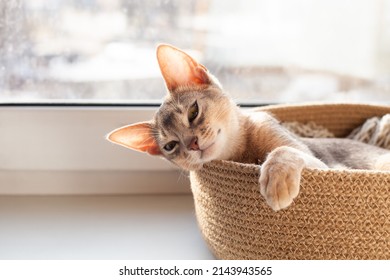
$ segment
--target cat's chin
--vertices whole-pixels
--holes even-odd
[[[212,159],[208,160],[202,160],[201,162],[194,164],[188,165],[184,167],[185,166],[181,166],[181,168],[186,169],[188,171],[195,171],[199,170],[203,168],[204,164],[206,164],[214,160],[215,159]]]
[[[203,150],[201,152],[200,159],[203,161],[210,161],[214,159],[213,157],[215,157],[215,142],[211,144]]]
[[[183,161],[180,163],[175,163],[180,167],[188,171],[195,171],[200,169],[203,168],[203,165],[216,159],[214,147],[210,146],[204,150],[196,151],[197,155],[193,155],[194,157],[191,164],[187,161]],[[211,145],[214,146],[216,145]]]
[[[188,171],[195,171],[199,170],[203,168],[203,163],[199,164],[192,164],[194,165],[183,167],[182,165],[182,168]]]

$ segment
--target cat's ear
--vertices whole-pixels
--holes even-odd
[[[152,127],[151,122],[142,122],[122,127],[115,130],[111,132],[106,136],[108,140],[114,143],[137,151],[150,153],[148,154],[153,155],[161,155],[160,149],[155,139],[152,134]]]
[[[208,70],[202,65],[194,60],[194,59],[184,52],[172,46],[163,44],[157,47],[157,57],[161,72],[166,83],[167,87],[169,91],[173,91],[177,88],[181,86],[202,85],[207,85],[211,83],[210,78],[208,74]]]

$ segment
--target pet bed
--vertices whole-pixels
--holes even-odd
[[[215,256],[220,259],[390,259],[390,172],[359,170],[303,170],[300,189],[300,193],[291,206],[275,213],[265,202],[259,191],[259,166],[225,161],[216,161],[208,164],[200,170],[190,174],[191,186],[194,197],[197,220],[203,236]],[[314,123],[326,128],[337,137],[345,137],[370,118],[377,117],[390,113],[390,107],[366,105],[336,104],[323,105],[275,106],[264,107],[257,109],[270,112],[282,122],[296,121],[300,123]],[[359,132],[354,131],[354,137]]]

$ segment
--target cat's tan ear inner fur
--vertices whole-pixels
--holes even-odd
[[[197,62],[191,57],[187,54],[179,49],[169,45],[162,44],[157,47],[157,59],[163,76],[169,91],[173,91],[181,86],[202,85],[210,84],[210,79],[208,75],[208,70],[202,65]]]
[[[122,127],[115,130],[111,132],[107,135],[107,139],[113,143],[138,151],[142,152],[146,152],[152,155],[160,155],[161,152],[152,134],[152,127],[150,122],[142,122]]]

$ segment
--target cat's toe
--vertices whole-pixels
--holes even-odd
[[[283,209],[287,207],[292,203],[294,198],[298,195],[299,191],[300,177],[300,172],[289,167],[285,165],[278,165],[270,163],[271,164],[264,164],[261,170],[260,181],[259,179],[260,187],[260,191],[262,195],[265,199],[268,205],[275,211]]]
[[[261,192],[267,203],[274,211],[277,211],[287,207],[292,203],[295,196],[292,196],[290,192],[286,182],[282,181],[278,181],[280,182],[274,182],[269,184],[265,186],[264,185],[261,187],[262,191]]]

